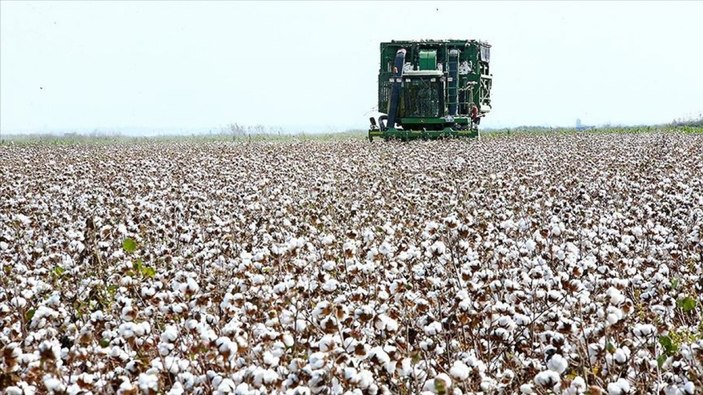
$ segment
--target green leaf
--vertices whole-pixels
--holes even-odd
[[[107,339],[104,338],[99,341],[99,345],[102,347],[108,347],[110,343],[108,339]]]
[[[31,321],[35,313],[35,309],[29,309],[29,310],[25,312],[25,317],[26,321]]]
[[[446,394],[447,392],[446,384],[444,380],[435,378],[434,383],[435,388],[437,392],[437,394]]]
[[[685,312],[687,313],[695,309],[696,305],[696,300],[690,297],[686,297],[678,300],[677,301],[677,306]]]
[[[131,253],[135,251],[137,247],[137,245],[136,241],[130,238],[127,238],[123,241],[122,246],[123,248],[127,253]]]
[[[156,272],[156,271],[154,268],[150,267],[144,267],[141,271],[142,275],[149,278],[153,278],[155,276]]]
[[[679,279],[677,278],[675,278],[671,280],[671,285],[672,289],[677,289],[679,284]]]
[[[418,363],[421,361],[421,357],[419,352],[416,352],[416,353],[412,355],[412,359],[411,360],[413,365],[419,364]]]
[[[662,368],[664,363],[666,362],[667,358],[666,354],[663,354],[658,357],[657,358],[657,362],[658,366],[660,369]]]
[[[53,272],[55,275],[60,277],[65,271],[65,269],[59,266],[55,266],[57,267],[54,267]]]
[[[678,351],[678,347],[669,336],[663,335],[659,337],[659,342],[660,344],[664,349],[667,355],[671,355],[676,353]]]
[[[606,350],[611,354],[615,353],[616,349],[616,348],[613,343],[609,342],[606,345]]]

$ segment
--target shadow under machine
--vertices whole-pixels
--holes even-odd
[[[490,89],[493,84],[489,66],[491,46],[486,42],[474,40],[441,40],[395,41],[380,43],[380,67],[378,77],[378,110],[384,115],[370,118],[371,125],[368,136],[370,141],[375,137],[390,139],[436,138],[465,136],[476,138],[480,121],[491,109]]]

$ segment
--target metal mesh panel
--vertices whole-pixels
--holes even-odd
[[[403,98],[402,117],[437,117],[443,115],[439,113],[439,106],[440,100],[436,83],[431,82],[429,79],[414,79],[409,82],[404,82],[403,93]]]

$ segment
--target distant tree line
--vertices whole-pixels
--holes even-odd
[[[672,126],[688,126],[703,127],[703,111],[696,116],[686,118],[682,118],[676,119],[672,122]]]
[[[230,134],[233,140],[239,138],[255,135],[281,135],[285,134],[283,128],[279,127],[267,127],[263,125],[259,124],[255,125],[244,125],[237,123],[232,123],[227,126],[223,131],[224,134]]]

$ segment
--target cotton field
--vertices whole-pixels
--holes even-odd
[[[147,142],[131,144],[55,146],[44,144],[0,147],[0,386],[6,394],[61,393],[407,394],[695,394],[703,390],[703,135],[649,133],[645,134],[583,134],[421,142],[312,141],[302,142]]]

